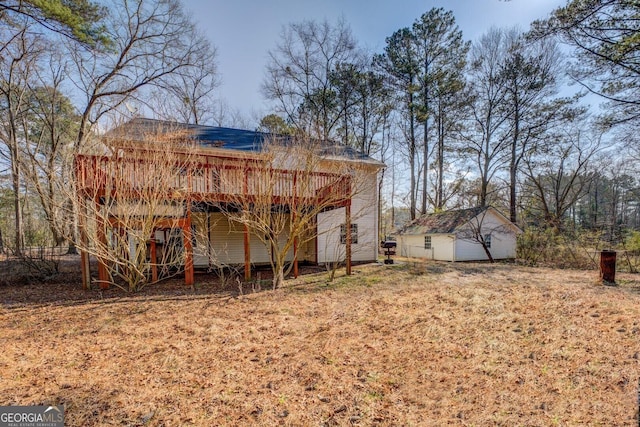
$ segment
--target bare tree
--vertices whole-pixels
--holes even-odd
[[[569,209],[585,194],[593,175],[593,164],[597,155],[602,149],[601,141],[602,135],[597,132],[584,131],[585,123],[578,122],[572,127],[568,127],[557,133],[551,134],[549,143],[539,147],[535,152],[531,152],[524,157],[526,179],[525,184],[525,191],[533,202],[529,207],[546,225],[557,230],[562,230]]]
[[[230,195],[229,203],[221,204],[221,208],[230,220],[242,225],[265,245],[270,255],[270,262],[273,272],[273,288],[278,288],[283,284],[284,278],[294,266],[293,259],[297,259],[300,246],[318,237],[317,218],[322,212],[341,207],[351,208],[351,201],[362,189],[358,182],[358,168],[355,163],[335,160],[330,158],[344,153],[334,153],[336,148],[310,139],[291,137],[266,141],[260,157],[247,162],[245,169],[249,171],[245,177],[243,190]],[[221,178],[221,186],[236,185],[237,181],[233,175]],[[341,224],[336,222],[326,232],[335,231]],[[346,257],[350,257],[349,251],[350,243],[346,243]]]
[[[76,173],[78,196],[74,197],[78,202],[79,221],[81,225],[81,235],[77,245],[80,250],[97,258],[99,263],[99,278],[101,286],[113,284],[133,293],[168,275],[181,272],[185,266],[187,247],[192,245],[193,236],[186,220],[190,215],[190,178],[200,175],[193,145],[181,130],[163,131],[136,136],[142,140],[132,142],[118,134],[106,138],[92,150],[78,156]],[[165,230],[163,238],[156,242],[156,232]]]
[[[505,108],[508,112],[510,137],[509,148],[509,198],[510,220],[515,223],[517,219],[517,194],[518,174],[522,159],[532,147],[538,136],[546,129],[557,125],[565,110],[564,106],[569,103],[569,100],[550,100],[558,91],[558,83],[562,74],[560,53],[555,43],[547,39],[529,41],[518,29],[514,28],[505,32],[507,48],[501,64],[506,89]]]
[[[292,23],[283,29],[280,42],[275,49],[269,52],[269,60],[266,76],[262,86],[263,92],[267,99],[275,101],[277,106],[277,112],[281,113],[299,129],[314,137],[326,140],[330,138],[341,117],[341,109],[345,107],[338,102],[331,76],[340,64],[355,64],[358,54],[355,40],[348,25],[342,20],[333,25],[326,20],[320,23],[313,21],[303,21],[299,23]]]
[[[509,116],[504,107],[504,103],[506,95],[506,84],[505,79],[501,72],[501,64],[507,47],[505,33],[501,30],[493,28],[479,38],[481,39],[473,45],[470,55],[469,85],[470,89],[469,97],[471,100],[468,123],[460,134],[462,142],[461,151],[473,158],[480,181],[480,187],[478,197],[478,206],[486,206],[489,186],[495,175],[505,163],[507,159],[508,133],[505,128]]]
[[[194,43],[200,46],[198,55],[194,56],[193,63],[181,70],[170,74],[161,79],[152,93],[153,97],[151,108],[162,118],[192,124],[208,124],[213,123],[218,106],[215,101],[214,94],[220,83],[220,77],[217,64],[217,50],[206,39],[204,35],[194,30]]]
[[[91,134],[94,126],[106,114],[115,111],[128,100],[135,99],[143,93],[143,89],[153,85],[163,86],[169,77],[187,73],[201,65],[202,51],[211,52],[208,42],[197,32],[193,23],[183,10],[178,0],[120,0],[112,7],[106,20],[109,38],[113,41],[113,47],[105,52],[86,51],[81,49],[69,49],[76,68],[74,75],[75,83],[85,97],[79,102],[80,122],[75,143],[76,150],[81,148]]]
[[[15,234],[14,249],[17,255],[21,254],[24,244],[24,230],[22,218],[21,191],[22,178],[21,155],[21,147],[27,135],[28,127],[24,126],[24,116],[29,108],[29,86],[38,65],[38,61],[44,50],[44,46],[41,40],[30,33],[29,24],[25,21],[20,25],[0,27],[0,34],[4,40],[9,40],[4,46],[0,58],[0,112],[2,116],[0,128],[0,140],[6,149],[0,151],[0,155],[9,163],[13,196],[15,223]]]
[[[70,212],[64,209],[71,179],[73,161],[72,156],[73,139],[77,131],[78,118],[70,99],[62,93],[66,75],[66,63],[59,52],[54,52],[36,73],[37,77],[29,92],[29,112],[25,114],[23,123],[28,135],[22,147],[24,171],[30,190],[36,194],[46,218],[55,246],[61,245],[72,236],[70,226]]]
[[[161,85],[165,79],[172,75],[188,71],[199,64],[198,59],[206,41],[198,34],[192,21],[185,14],[178,0],[118,0],[106,18],[107,34],[113,45],[108,51],[98,52],[79,49],[70,49],[70,55],[75,66],[74,82],[85,98],[79,101],[79,124],[74,146],[76,152],[80,151],[94,133],[96,124],[107,114],[116,113],[128,100],[136,100],[144,94],[144,90],[154,85]],[[74,248],[70,246],[70,252],[75,252]]]

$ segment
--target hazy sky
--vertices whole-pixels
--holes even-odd
[[[429,0],[423,1],[404,0],[186,0],[184,4],[218,50],[218,63],[222,81],[219,94],[231,107],[239,110],[255,123],[269,109],[260,92],[268,51],[274,48],[279,39],[283,27],[289,23],[310,19],[321,21],[325,19],[332,23],[343,17],[351,27],[354,35],[360,44],[374,52],[381,52],[385,44],[385,38],[398,29],[409,26],[425,12],[434,7],[442,7],[453,12],[465,39],[472,41],[492,26],[509,27],[516,25],[526,29],[533,20],[546,17],[554,8],[566,4],[566,0],[452,0]]]

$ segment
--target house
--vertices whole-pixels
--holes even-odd
[[[492,259],[507,259],[516,257],[516,235],[523,232],[507,218],[496,209],[492,207],[478,207],[468,209],[454,210],[424,215],[414,220],[393,234],[397,241],[397,252],[400,256],[449,261],[474,261],[489,260],[489,253]]]
[[[105,134],[98,145],[76,156],[75,177],[79,200],[88,203],[96,218],[87,220],[99,226],[84,225],[86,230],[106,229],[95,238],[105,245],[115,239],[125,240],[125,254],[133,258],[140,245],[149,245],[154,277],[158,254],[176,249],[185,251],[185,282],[193,284],[193,268],[208,268],[219,265],[244,266],[245,279],[250,279],[252,267],[271,262],[272,253],[256,233],[228,213],[257,206],[258,199],[268,197],[270,209],[294,215],[298,212],[316,212],[303,242],[297,240],[287,253],[287,262],[293,263],[295,275],[299,262],[320,264],[344,261],[349,272],[352,261],[363,262],[377,260],[378,222],[378,200],[378,174],[383,164],[346,146],[326,141],[311,141],[318,161],[311,166],[308,160],[296,155],[291,137],[252,131],[136,118]],[[156,222],[143,239],[136,234],[142,226],[123,226],[124,218],[149,216],[151,210]],[[156,187],[164,186],[162,200],[141,204],[140,199],[147,195],[150,178]],[[107,281],[107,261],[98,258],[100,284]],[[89,285],[88,253],[83,254],[83,283]],[[277,238],[286,241],[286,233]]]

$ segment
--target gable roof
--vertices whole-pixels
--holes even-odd
[[[488,208],[486,207],[477,207],[467,209],[446,211],[437,213],[426,214],[415,219],[398,231],[398,234],[448,234],[452,233],[460,226],[468,222],[473,218]]]
[[[184,132],[199,146],[203,148],[217,148],[245,152],[252,152],[256,153],[262,151],[265,143],[274,140],[285,145],[293,141],[291,136],[273,134],[264,132],[221,127],[189,124],[145,118],[135,118],[107,132],[103,137],[111,139],[124,139],[141,142],[148,141],[150,135],[164,134],[174,132]],[[328,141],[319,144],[319,154],[326,157],[334,157],[365,162],[384,166],[382,163],[365,154],[345,145]]]
[[[486,211],[492,212],[507,224],[513,227],[518,232],[519,228],[505,217],[499,211],[492,207],[477,207],[457,210],[453,210],[437,213],[427,214],[415,219],[397,232],[397,234],[415,235],[418,234],[450,234],[454,232],[477,216]]]

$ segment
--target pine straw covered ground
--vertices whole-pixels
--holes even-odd
[[[130,297],[114,290],[108,295],[52,286],[48,292],[61,292],[65,297],[37,305],[29,288],[0,288],[3,304],[0,310],[0,405],[65,404],[68,426],[119,425],[181,426],[186,425],[502,425],[506,426],[595,425],[636,425],[640,342],[640,277],[622,275],[618,288],[595,285],[595,273],[481,264],[359,266],[354,276],[326,284],[324,275],[307,276],[277,292],[268,291],[237,297],[206,284],[195,292],[173,287]]]

